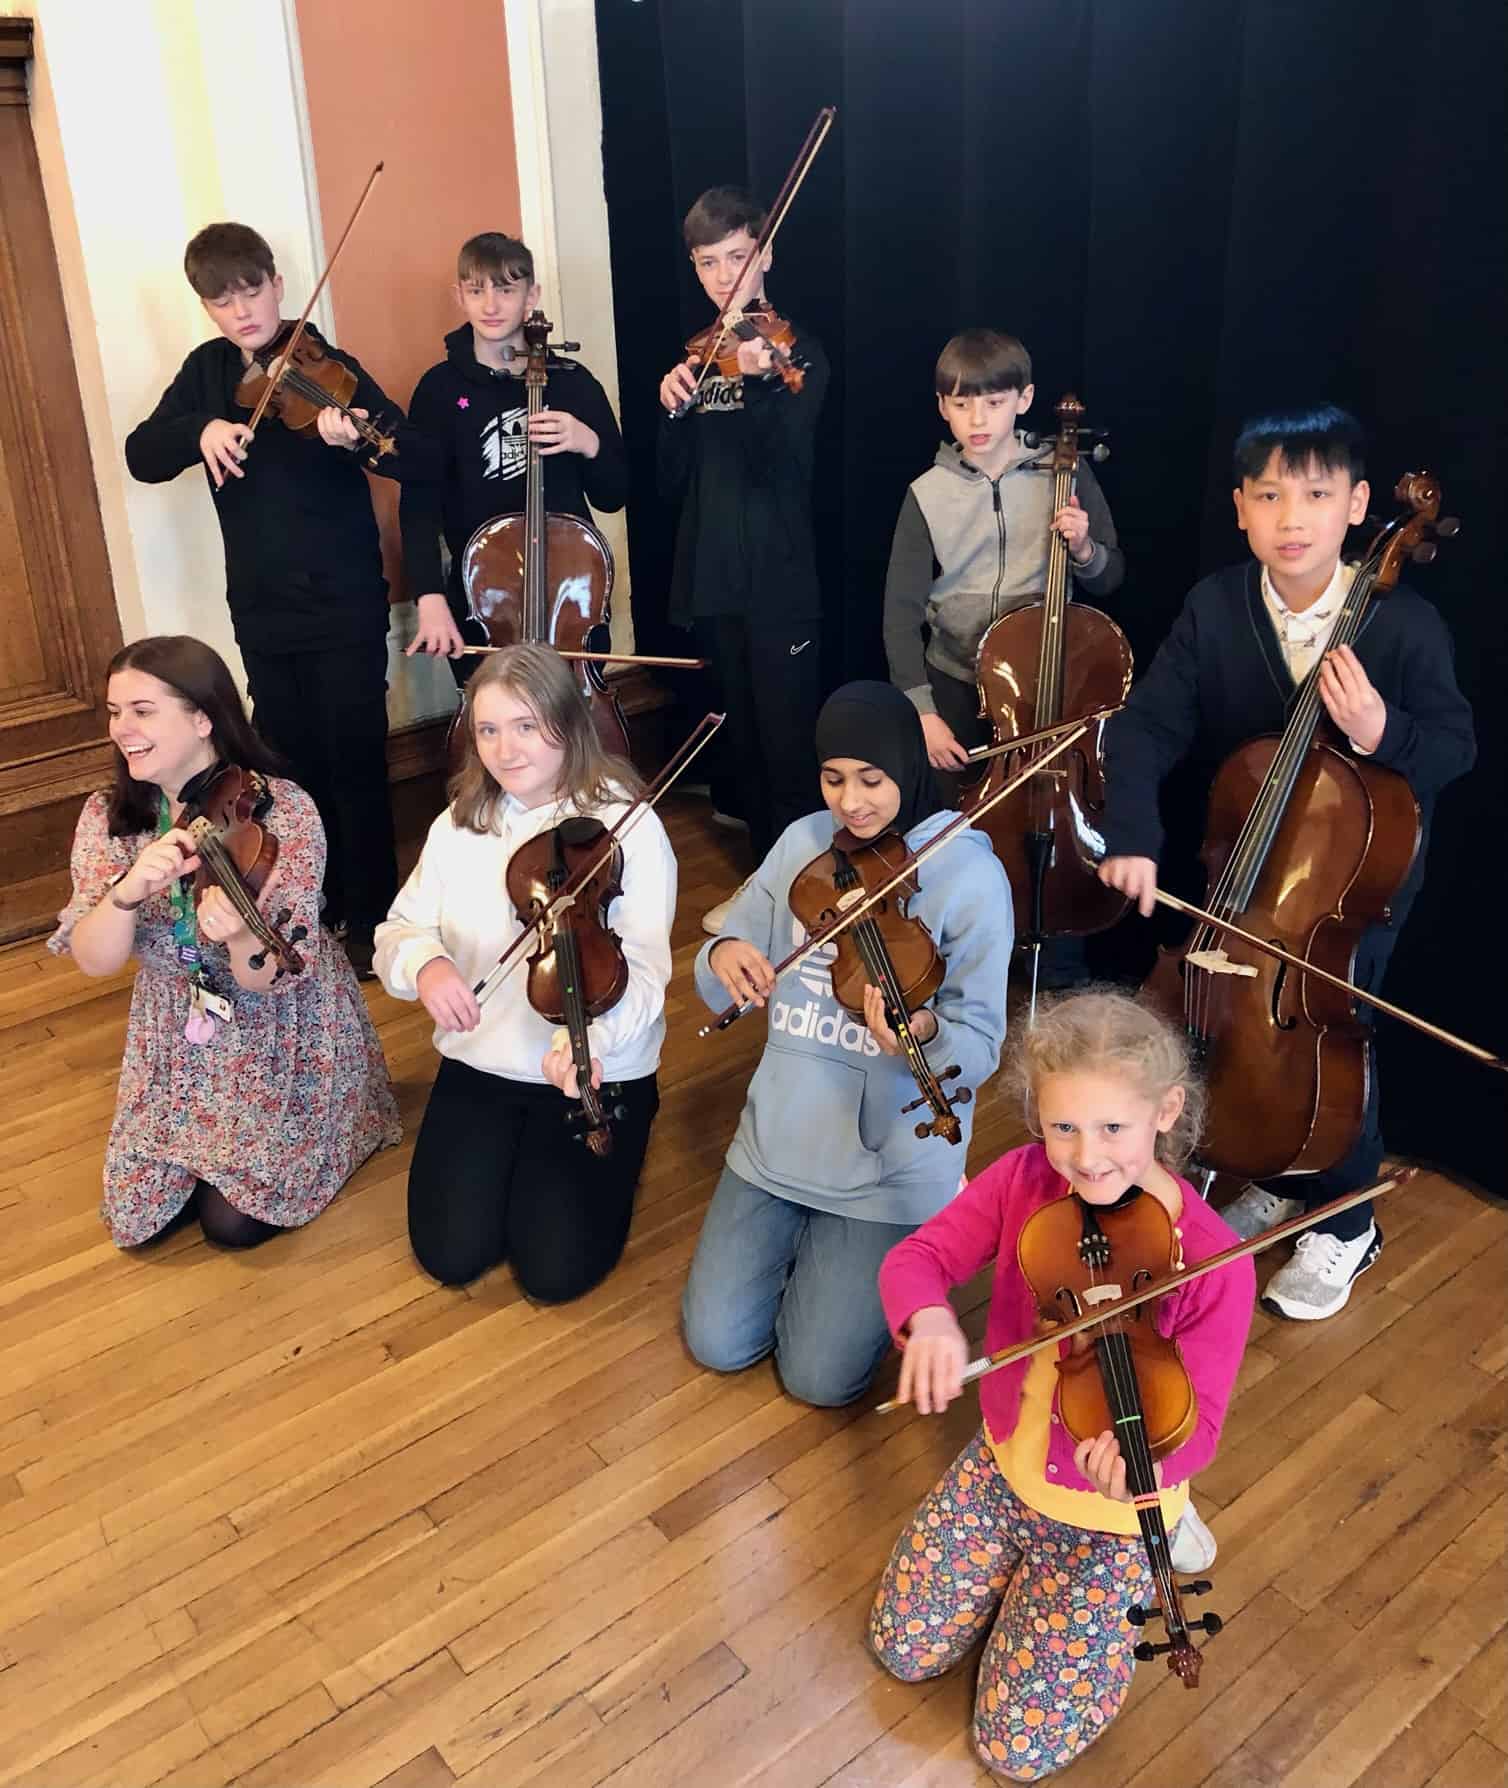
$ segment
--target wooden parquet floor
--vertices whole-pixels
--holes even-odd
[[[971,1431],[977,1411],[967,1395],[942,1421],[808,1410],[784,1397],[769,1366],[721,1379],[692,1365],[676,1334],[679,1287],[760,1040],[758,1021],[699,1043],[689,973],[700,910],[729,885],[730,851],[689,796],[669,816],[683,871],[663,1097],[625,1262],[594,1294],[564,1309],[531,1309],[502,1269],[466,1292],[435,1287],[411,1261],[404,1226],[405,1167],[435,1063],[422,1010],[369,993],[402,1102],[410,1142],[371,1161],[316,1224],[245,1257],[209,1251],[195,1227],[135,1256],[113,1249],[95,1214],[126,1004],[126,982],[90,983],[31,943],[0,957],[0,1781],[42,1788],[439,1788],[443,1784],[641,1788],[945,1788],[987,1782],[966,1740],[972,1668],[921,1688],[891,1682],[866,1653],[863,1614],[899,1525]],[[1146,1665],[1125,1714],[1070,1774],[1076,1788],[1416,1788],[1487,1788],[1503,1780],[1507,1750],[1508,1210],[1433,1176],[1391,1203],[1385,1254],[1340,1318],[1307,1327],[1258,1316],[1221,1455],[1196,1488],[1222,1546],[1211,1603],[1227,1618],[1194,1694]],[[997,1094],[984,1091],[974,1163],[1020,1139]],[[966,1299],[981,1324],[983,1282]]]

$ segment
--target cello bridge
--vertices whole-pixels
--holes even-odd
[[[1258,971],[1254,966],[1232,962],[1222,948],[1208,948],[1188,952],[1184,960],[1188,966],[1201,969],[1211,973],[1254,978],[1258,976]]]

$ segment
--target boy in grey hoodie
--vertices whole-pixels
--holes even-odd
[[[920,712],[930,761],[954,796],[968,749],[987,741],[987,723],[979,718],[974,662],[983,635],[997,618],[1040,597],[1045,587],[1050,530],[1065,537],[1075,584],[1089,596],[1107,596],[1124,581],[1124,559],[1107,504],[1089,465],[1080,460],[1077,496],[1068,506],[1052,513],[1051,443],[1029,450],[1015,429],[1034,396],[1030,356],[1014,336],[978,328],[951,338],[936,361],[937,405],[954,438],[939,447],[933,467],[910,485],[896,525],[884,597],[884,638],[892,682],[906,693]]]
[[[840,1405],[862,1396],[890,1342],[875,1277],[886,1251],[944,1205],[960,1185],[974,1105],[958,1105],[964,1147],[916,1134],[916,1119],[901,1112],[918,1094],[874,987],[861,1019],[835,1002],[829,970],[836,946],[816,951],[776,983],[770,968],[805,936],[787,901],[793,880],[847,828],[861,842],[892,830],[916,850],[949,822],[934,783],[916,710],[890,685],[849,683],[828,699],[817,722],[817,745],[824,810],[790,824],[732,904],[721,936],[703,947],[696,964],[698,992],[715,1012],[733,1000],[768,1005],[769,1037],[701,1233],[683,1302],[685,1337],[696,1359],[718,1371],[738,1371],[773,1353],[787,1391],[813,1404]],[[958,1064],[960,1085],[977,1091],[995,1070],[1004,1035],[1006,978],[1013,938],[1010,886],[983,833],[965,827],[920,868],[908,911],[926,924],[947,966],[944,980],[932,1003],[911,1016],[914,1034],[935,1071]]]

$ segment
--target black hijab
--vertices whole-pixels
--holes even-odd
[[[919,714],[909,699],[893,685],[877,681],[853,681],[832,693],[822,708],[817,721],[815,741],[819,763],[838,757],[857,759],[884,771],[899,787],[902,801],[892,826],[903,835],[931,815],[945,808],[929,762]]]

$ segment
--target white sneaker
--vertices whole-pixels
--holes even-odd
[[[1196,1575],[1212,1566],[1217,1554],[1217,1543],[1211,1531],[1199,1516],[1191,1499],[1170,1535],[1169,1559],[1174,1571],[1182,1575]]]
[[[1271,1228],[1300,1214],[1305,1207],[1302,1200],[1280,1196],[1254,1183],[1248,1183],[1244,1190],[1218,1213],[1242,1240],[1249,1240]]]
[[[1338,1312],[1348,1302],[1355,1279],[1377,1261],[1382,1245],[1381,1231],[1374,1222],[1366,1233],[1352,1241],[1342,1241],[1332,1235],[1310,1231],[1298,1236],[1293,1258],[1272,1277],[1262,1297],[1263,1306],[1294,1320],[1321,1320]]]
[[[704,914],[701,922],[704,932],[714,937],[720,935],[734,903],[753,878],[749,876],[732,893]]]

